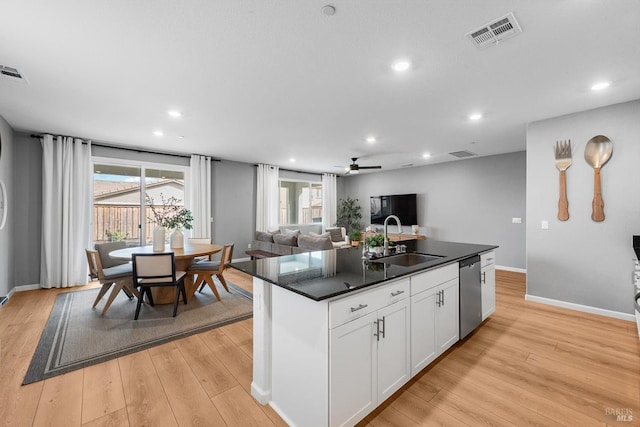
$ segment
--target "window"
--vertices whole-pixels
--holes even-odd
[[[279,180],[280,194],[279,224],[301,224],[322,223],[322,183],[304,181],[284,180]]]
[[[113,241],[125,241],[128,246],[137,246],[151,243],[152,231],[155,226],[152,221],[151,202],[155,206],[162,206],[164,201],[173,197],[178,200],[177,205],[185,206],[185,179],[187,168],[165,165],[121,164],[109,163],[110,159],[94,159],[93,172],[93,242],[98,243]]]

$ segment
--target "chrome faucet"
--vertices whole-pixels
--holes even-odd
[[[384,221],[384,242],[383,253],[384,257],[389,255],[388,234],[388,223],[389,219],[395,219],[396,223],[398,227],[399,233],[402,233],[402,226],[400,220],[397,216],[393,215],[389,215]]]

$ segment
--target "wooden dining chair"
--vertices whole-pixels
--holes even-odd
[[[133,273],[131,264],[128,263],[107,268],[103,268],[98,251],[85,249],[90,272],[89,275],[93,280],[99,280],[102,285],[92,307],[95,308],[98,303],[112,286],[114,286],[101,313],[104,315],[107,311],[117,295],[122,290],[130,300],[135,296],[139,296],[138,292],[133,286]]]
[[[137,321],[145,293],[151,306],[154,305],[151,288],[156,287],[164,287],[171,286],[175,287],[175,296],[173,310],[173,317],[176,317],[179,299],[181,293],[185,304],[187,304],[186,293],[184,283],[186,272],[182,271],[176,271],[175,266],[175,255],[172,253],[132,254],[133,264],[133,282],[135,287],[139,288],[138,301],[134,318]]]
[[[198,289],[200,293],[207,284],[218,300],[220,300],[220,296],[213,280],[214,275],[216,276],[227,292],[230,292],[223,275],[225,269],[231,262],[233,253],[234,243],[225,244],[222,250],[220,261],[203,261],[192,264],[188,270],[188,274],[196,275],[198,277],[194,281],[193,289]]]
[[[191,244],[211,244],[211,239],[209,238],[192,238],[187,238],[187,242]],[[211,255],[209,255],[205,256],[195,257],[194,259],[196,262],[201,261],[208,260],[212,260]]]

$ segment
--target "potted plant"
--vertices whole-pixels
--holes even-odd
[[[362,230],[361,218],[362,220],[362,214],[358,199],[352,199],[348,197],[345,199],[340,199],[338,203],[337,212],[337,217],[336,226],[344,227],[348,236],[352,230]]]
[[[162,201],[162,206],[156,206],[152,197],[146,194],[146,203],[152,212],[153,218],[148,218],[150,222],[156,223],[156,227],[153,232],[153,240],[154,250],[164,250],[165,233],[165,229],[173,230],[170,237],[171,248],[182,248],[184,245],[184,238],[182,233],[182,229],[190,230],[192,227],[193,216],[190,210],[178,204],[182,201],[173,196],[166,199],[162,193],[159,193]]]
[[[359,246],[360,242],[362,238],[362,234],[359,230],[355,229],[352,229],[348,234],[350,241],[352,246],[356,247]]]
[[[378,254],[382,253],[384,242],[384,234],[377,233],[367,237],[365,242],[369,252],[372,252]]]

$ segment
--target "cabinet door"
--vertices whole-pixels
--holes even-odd
[[[482,320],[484,320],[495,311],[495,265],[489,265],[481,269],[481,294],[482,316]]]
[[[437,292],[441,291],[440,305],[436,308],[436,323],[437,351],[438,355],[446,350],[459,340],[459,289],[457,280],[452,280],[438,287]]]
[[[377,313],[373,313],[338,327],[330,331],[330,376],[329,380],[330,412],[330,426],[354,425],[363,418],[377,406],[376,394],[377,374],[377,341],[374,335],[377,331]]]
[[[378,311],[379,330],[378,351],[378,375],[377,392],[378,402],[384,401],[410,379],[410,304],[408,298],[388,306]]]
[[[420,293],[411,297],[411,376],[415,375],[436,358],[435,318],[436,308],[436,294],[434,288]]]

